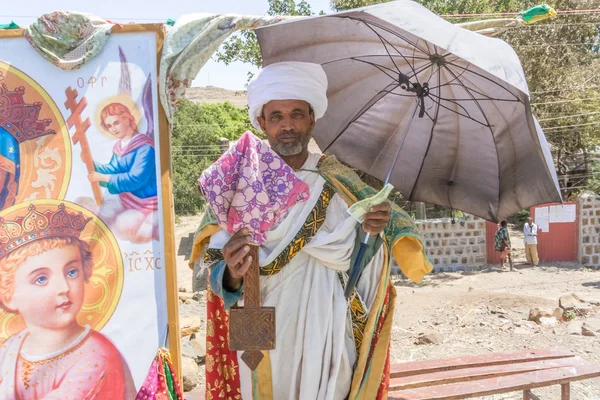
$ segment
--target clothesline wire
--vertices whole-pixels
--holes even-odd
[[[600,125],[600,122],[593,122],[591,123],[577,124],[565,126],[559,126],[555,127],[543,128],[544,131],[556,130],[561,129],[565,129],[577,127],[586,126],[596,125]]]
[[[462,18],[483,17],[487,17],[500,16],[498,17],[507,16],[516,16],[520,15],[520,12],[497,12],[495,13],[481,13],[463,14],[441,14],[438,16],[445,18]],[[575,15],[579,15],[600,14],[600,10],[596,9],[589,10],[558,10],[557,13],[559,15],[568,16]]]
[[[557,92],[563,92],[578,91],[584,89],[595,89],[600,88],[600,85],[595,85],[587,86],[583,85],[581,86],[575,87],[568,89],[559,88],[547,89],[540,91],[530,92],[531,95],[536,94],[543,94]]]
[[[571,118],[586,116],[600,114],[600,111],[596,111],[598,112],[594,112],[582,113],[578,114],[566,115],[555,117],[541,119],[537,120],[540,122],[553,120]]]
[[[533,106],[542,105],[554,104],[569,103],[581,101],[600,101],[600,97],[596,97],[592,98],[586,98],[570,99],[562,100],[547,102],[534,103],[530,104]]]
[[[499,16],[497,17],[515,16],[519,14],[517,11],[512,13],[491,13],[469,14],[443,14],[438,16],[445,18],[450,18],[454,19],[461,18],[488,17]],[[563,17],[576,16],[593,16],[600,15],[600,10],[565,10],[556,12]],[[168,19],[162,18],[140,17],[105,17],[106,20],[115,20],[135,22],[136,20],[164,22]],[[559,26],[560,25],[572,25],[593,24],[600,23],[600,21],[598,22],[569,23],[565,24],[556,23],[552,24],[540,24],[522,25],[509,28],[526,27]],[[0,14],[0,18],[27,18],[36,19],[41,16],[27,15],[20,15]],[[258,14],[264,16],[270,16],[265,14]],[[494,18],[485,18],[489,20]]]
[[[542,44],[517,44],[511,46],[513,47],[550,47],[571,46],[585,46],[600,45],[600,42],[589,42],[587,43],[564,43]]]

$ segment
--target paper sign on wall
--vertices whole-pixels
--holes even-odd
[[[549,223],[564,223],[575,222],[576,218],[576,205],[572,204],[565,205],[558,205],[549,207]]]
[[[541,207],[535,209],[535,222],[538,226],[538,230],[542,231],[543,232],[549,232],[549,211],[548,207]]]

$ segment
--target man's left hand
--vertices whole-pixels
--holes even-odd
[[[389,222],[391,217],[390,210],[391,208],[389,202],[385,202],[371,208],[369,212],[364,215],[364,219],[362,224],[362,228],[364,232],[373,235],[377,235],[381,233],[385,228]]]

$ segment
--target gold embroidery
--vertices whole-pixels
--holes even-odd
[[[279,272],[294,258],[319,230],[325,221],[328,206],[331,200],[336,193],[333,187],[329,183],[325,183],[319,199],[302,227],[293,239],[283,251],[279,254],[275,260],[265,267],[261,267],[260,275],[273,275]]]
[[[336,193],[332,185],[326,182],[320,196],[316,204],[310,213],[304,224],[286,248],[278,255],[276,259],[267,266],[261,267],[260,275],[273,275],[279,272],[296,256],[318,231],[325,221],[328,206],[331,200]],[[215,262],[223,260],[222,250],[209,248],[206,252],[204,259],[205,262]]]
[[[358,356],[363,339],[368,317],[366,310],[366,306],[355,288],[350,298],[350,304],[349,308],[351,316],[353,334],[355,342],[356,353]],[[345,286],[341,271],[340,273],[339,271],[338,276],[343,289]]]

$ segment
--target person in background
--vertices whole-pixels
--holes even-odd
[[[495,243],[495,250],[501,252],[501,267],[504,268],[504,264],[508,257],[511,272],[513,269],[513,264],[511,255],[510,250],[511,252],[510,236],[507,227],[507,221],[503,220],[500,224],[500,226],[496,232],[494,237]]]
[[[536,225],[531,217],[529,217],[526,224],[524,226],[524,237],[525,249],[527,264],[532,264],[535,266],[537,266],[539,262],[537,247],[537,236],[538,226]]]

